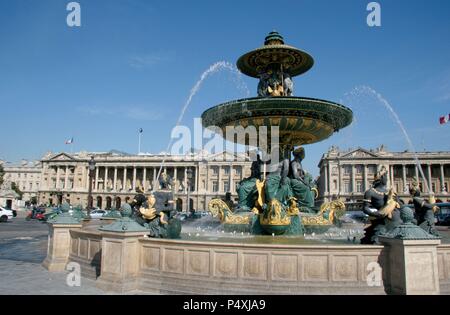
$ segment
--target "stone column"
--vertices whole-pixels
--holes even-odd
[[[59,189],[60,187],[60,168],[61,167],[57,166],[56,182],[56,189]]]
[[[324,194],[325,196],[323,197],[327,197],[329,191],[328,186],[329,178],[328,173],[329,165],[324,165]]]
[[[185,167],[184,172],[184,192],[186,195],[187,191],[187,167]]]
[[[49,233],[48,240],[47,255],[43,263],[43,267],[52,272],[60,272],[65,271],[66,265],[68,263],[69,253],[70,255],[71,241],[70,230],[75,229],[80,229],[82,226],[82,224],[53,224],[49,223]]]
[[[127,169],[125,166],[123,172],[123,177],[122,190],[125,191],[128,189],[127,184]]]
[[[402,164],[402,171],[403,187],[403,191],[404,193],[408,193],[407,185],[406,172],[406,165],[404,164]]]
[[[95,182],[95,188],[94,188],[96,192],[98,190],[98,186],[99,174],[99,167],[96,167]]]
[[[133,177],[132,188],[134,192],[136,188],[136,183],[137,169],[135,165],[133,168]]]
[[[440,176],[441,192],[444,193],[445,193],[444,176],[444,165],[442,164],[440,164]]]
[[[142,183],[144,191],[144,193],[147,189],[146,181],[147,173],[147,169],[145,166],[143,169],[143,185]]]
[[[116,191],[117,191],[117,180],[118,170],[116,166],[114,169],[114,175],[113,190]]]
[[[67,165],[65,168],[65,176],[64,189],[67,190],[68,190],[68,182],[69,168]]]
[[[351,182],[352,188],[350,193],[356,193],[356,189],[355,185],[356,187],[355,178],[355,165],[352,164],[351,167]]]
[[[233,189],[234,184],[233,177],[233,166],[234,165],[230,164],[230,168],[229,185],[229,189],[231,193],[234,193],[234,187]]]
[[[159,187],[157,181],[157,169],[155,166],[153,169],[153,190],[155,190],[159,189]]]
[[[209,192],[209,188],[210,174],[210,169],[209,164],[206,164],[206,170],[207,172],[205,182],[205,191],[208,192]]]
[[[393,190],[395,188],[394,185],[395,181],[394,183],[394,165],[388,165],[389,169],[390,186]]]
[[[369,165],[365,164],[363,166],[364,175],[363,173],[364,188],[364,192],[365,191],[369,189],[368,180],[368,166]]]
[[[108,179],[108,167],[105,166],[104,184],[103,189],[105,191],[107,191]]]
[[[140,245],[139,239],[149,232],[103,232],[101,258],[101,273],[96,282],[97,287],[107,291],[122,293],[136,290],[138,285],[137,281],[140,267]]]
[[[199,170],[197,166],[195,168],[195,180],[194,191],[197,192],[198,192],[198,186]]]
[[[413,295],[436,295],[440,294],[440,290],[438,266],[437,246],[441,243],[439,239],[407,239],[380,237],[381,243],[387,246],[388,252],[389,271],[387,276],[388,288],[390,288],[390,294]]]
[[[430,192],[434,192],[432,188],[432,184],[431,171],[431,165],[429,164],[427,164],[427,170],[428,184],[429,190]]]
[[[222,186],[223,188],[222,181],[222,168],[219,164],[218,169],[218,193],[223,192]]]
[[[177,174],[177,168],[175,165],[174,170],[174,183],[175,193],[179,192],[178,191],[178,187],[179,189],[178,185]]]

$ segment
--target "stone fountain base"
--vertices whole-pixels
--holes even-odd
[[[59,231],[49,237],[49,252],[46,261],[52,261],[54,253],[58,253],[58,263],[65,258],[65,263],[76,262],[80,264],[82,276],[95,279],[99,287],[107,291],[124,293],[136,290],[158,294],[308,294],[389,294],[398,292],[399,275],[393,277],[392,260],[402,251],[386,242],[386,246],[364,245],[296,245],[229,243],[222,241],[198,241],[155,239],[144,237],[143,233],[117,233],[100,231],[90,224],[83,228],[57,227],[51,227],[51,232]],[[420,246],[415,247],[414,257],[428,274],[438,274],[434,287],[427,283],[427,288],[421,288],[423,281],[415,281],[409,273],[408,286],[415,285],[412,292],[416,294],[450,294],[450,245],[440,245],[434,240],[429,245],[420,240]],[[58,248],[62,243],[57,238],[69,236],[67,246]],[[375,273],[379,264],[382,271],[378,278]],[[395,277],[395,292],[390,284]],[[430,250],[437,254],[429,256]]]

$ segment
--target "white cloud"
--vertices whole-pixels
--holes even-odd
[[[160,63],[169,61],[174,58],[174,53],[172,52],[156,52],[152,53],[146,54],[137,55],[139,54],[132,55],[129,59],[129,65],[134,68],[137,69],[142,69],[150,67]]]

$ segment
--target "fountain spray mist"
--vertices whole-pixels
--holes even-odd
[[[363,86],[358,86],[354,88],[351,94],[365,94],[372,95],[387,109],[391,116],[394,120],[401,130],[410,150],[413,153],[415,162],[422,178],[425,187],[425,191],[431,193],[428,183],[424,174],[414,146],[402,122],[393,108],[385,98],[379,93],[372,88],[368,86],[362,85]]]
[[[182,108],[181,112],[177,121],[175,127],[179,126],[182,120],[187,109],[192,101],[193,97],[197,94],[200,89],[203,82],[211,75],[223,70],[227,70],[236,76],[235,84],[237,84],[237,88],[243,90],[246,94],[247,98],[250,94],[250,92],[247,86],[241,77],[241,73],[234,65],[229,62],[225,61],[220,61],[213,64],[206,70],[202,74],[200,78],[193,87],[190,92],[189,96],[187,100]],[[171,138],[168,145],[163,159],[159,170],[156,179],[157,183],[158,182],[167,157],[170,149],[173,144],[173,138]]]

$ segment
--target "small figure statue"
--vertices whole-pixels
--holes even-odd
[[[293,89],[294,85],[291,77],[288,73],[284,73],[283,77],[284,77],[283,83],[284,89],[284,96],[293,96]]]
[[[298,205],[302,211],[303,210],[310,209],[314,207],[314,199],[313,182],[312,177],[308,174],[304,172],[301,162],[305,157],[305,151],[303,147],[300,147],[293,151],[294,159],[290,164],[289,175],[293,195],[297,200]],[[309,210],[306,212],[310,212]]]
[[[435,227],[435,213],[439,208],[433,203],[435,203],[432,196],[428,202],[423,198],[421,197],[421,193],[416,183],[410,186],[409,194],[413,197],[413,201],[415,212],[415,218],[417,221],[417,225],[427,232],[435,236],[440,236]]]
[[[162,189],[166,189],[171,190],[172,188],[172,178],[165,172],[163,172],[160,177],[159,181],[161,188]]]
[[[386,186],[387,184],[387,170],[383,167],[375,177],[375,179],[371,188],[365,192],[363,203],[363,212],[369,216],[370,224],[365,230],[365,235],[361,240],[361,244],[373,244],[378,242],[378,236],[386,233],[402,223],[399,210],[400,206],[398,199],[392,190],[388,190]]]

